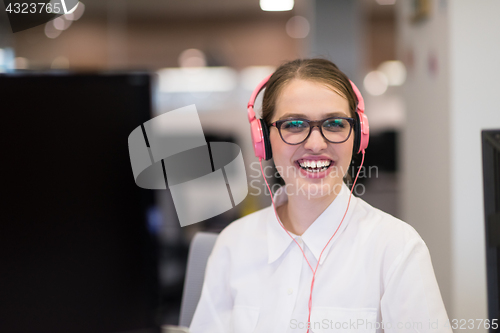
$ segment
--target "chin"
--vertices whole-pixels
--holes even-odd
[[[308,199],[317,199],[334,195],[337,196],[340,192],[342,188],[343,180],[341,179],[328,178],[316,179],[304,178],[300,177],[295,179],[285,180],[287,188],[287,194],[290,195],[302,196]]]

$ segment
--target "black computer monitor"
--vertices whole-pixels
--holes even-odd
[[[488,298],[488,315],[490,320],[495,319],[500,319],[500,252],[500,130],[483,130],[482,135],[483,165],[484,193],[485,228],[486,238],[487,281]],[[490,328],[491,333],[497,330]]]
[[[2,169],[0,223],[0,333],[64,333],[159,332],[158,312],[159,294],[156,242],[153,228],[148,222],[147,214],[154,204],[152,191],[139,188],[135,185],[128,152],[128,136],[132,130],[151,117],[151,87],[150,76],[145,74],[26,74],[0,75],[1,146]]]

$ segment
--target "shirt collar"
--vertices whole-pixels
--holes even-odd
[[[321,252],[338,227],[345,213],[349,199],[350,190],[344,183],[342,189],[335,199],[304,233],[301,237],[304,243],[309,249],[318,261]],[[282,255],[291,243],[294,243],[290,237],[282,227],[276,217],[272,204],[267,215],[267,219],[268,251],[269,249],[268,263],[272,263]],[[353,196],[350,203],[349,210],[346,215],[334,238],[330,242],[321,256],[320,265],[324,262],[332,246],[346,227],[349,221],[356,204],[356,198]],[[279,191],[282,193],[277,194],[275,198],[276,208],[288,200],[285,191]],[[295,238],[300,237],[290,233]]]

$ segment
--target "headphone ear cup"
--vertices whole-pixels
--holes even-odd
[[[354,137],[353,154],[358,154],[359,152],[360,145],[361,139],[361,133],[360,120],[358,112],[355,112],[356,117],[355,115],[354,130]]]
[[[265,152],[265,156],[264,160],[268,160],[272,158],[272,150],[270,140],[269,138],[270,130],[266,123],[261,119],[258,120],[261,122],[262,133],[263,135],[263,140]]]

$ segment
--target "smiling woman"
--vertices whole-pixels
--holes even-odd
[[[192,332],[336,332],[451,332],[427,247],[416,231],[409,225],[353,196],[343,180],[354,154],[363,153],[368,141],[368,126],[362,96],[352,82],[332,63],[322,58],[291,61],[278,68],[274,74],[260,84],[254,92],[249,103],[249,116],[256,153],[259,160],[272,158],[286,185],[273,197],[273,205],[235,221],[221,232],[208,263],[202,295],[191,326]],[[258,93],[264,86],[263,120],[255,119],[253,104]]]
[[[293,79],[282,90],[271,119],[278,121],[273,123],[280,126],[272,126],[270,132],[270,139],[275,163],[279,171],[286,170],[286,172],[279,173],[289,187],[299,188],[303,185],[310,185],[315,184],[316,199],[323,197],[323,211],[332,199],[330,195],[333,188],[339,188],[351,161],[354,140],[351,128],[353,120],[348,101],[337,92],[323,84],[312,81],[300,79]],[[293,122],[302,124],[303,130],[292,129],[288,128]],[[317,161],[322,166],[328,164],[328,169],[324,170],[317,168]],[[303,201],[299,196],[294,196],[294,200]],[[293,168],[298,172],[290,172]]]

